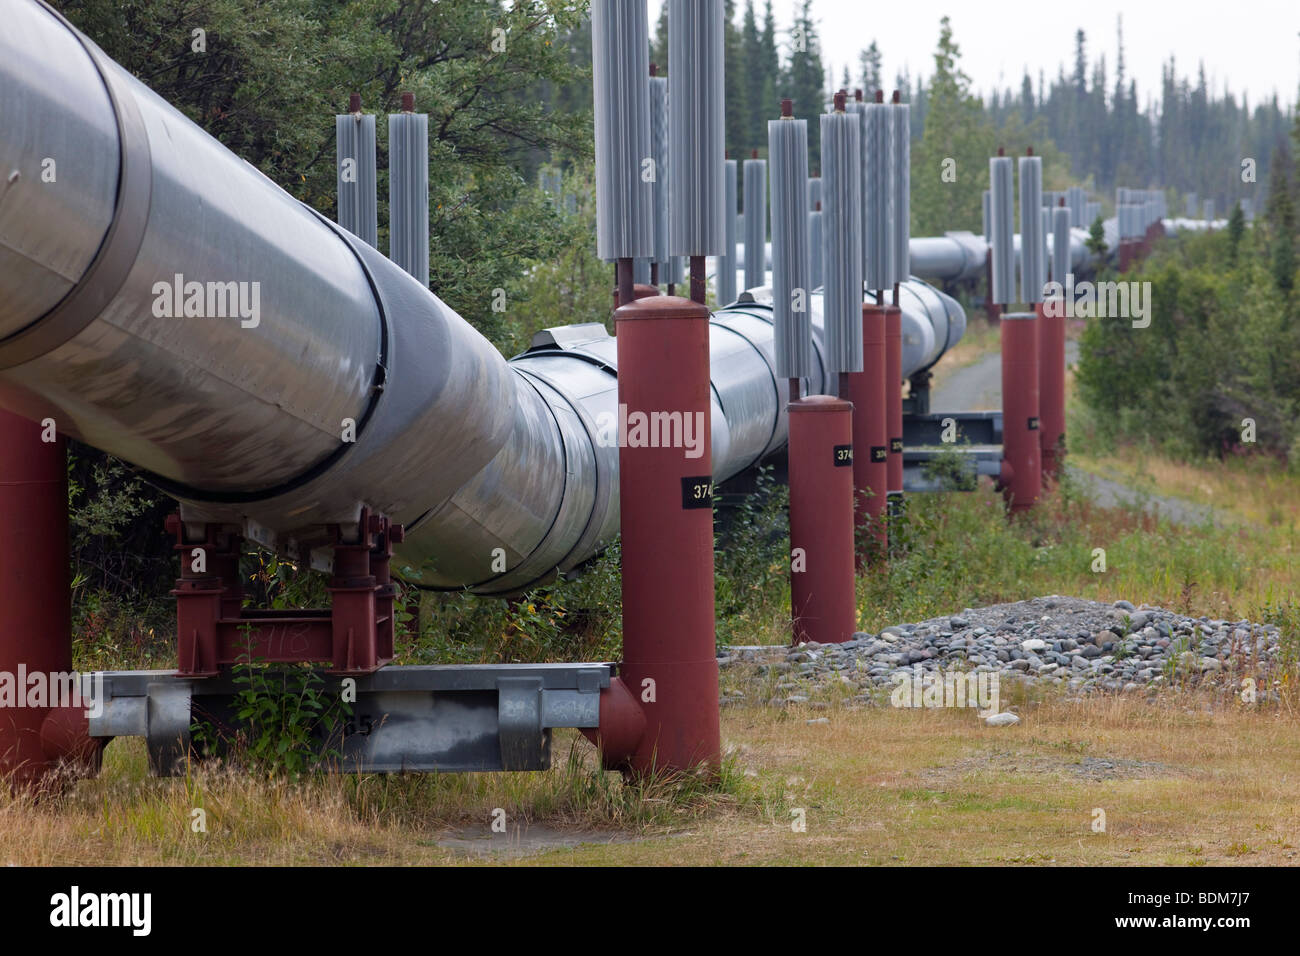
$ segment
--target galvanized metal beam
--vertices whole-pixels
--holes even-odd
[[[596,663],[394,666],[354,678],[355,701],[317,726],[314,738],[317,754],[337,753],[339,759],[328,766],[340,772],[453,772],[543,770],[549,768],[552,731],[557,727],[598,728],[600,693],[610,685],[614,665]],[[181,774],[192,752],[191,727],[202,721],[228,733],[239,727],[236,698],[242,688],[228,671],[213,679],[177,678],[171,670],[103,671],[103,712],[88,719],[91,737],[142,736],[147,742],[151,772],[157,775]],[[320,694],[342,701],[342,678],[321,674]]]

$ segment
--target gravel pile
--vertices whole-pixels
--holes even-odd
[[[1167,610],[1118,601],[1113,605],[1062,596],[1048,596],[1015,603],[965,610],[959,614],[884,628],[879,634],[857,633],[851,641],[837,645],[803,644],[795,647],[735,646],[724,648],[718,658],[724,674],[724,705],[756,700],[773,705],[805,704],[816,708],[827,690],[861,703],[878,703],[900,684],[899,675],[931,682],[950,672],[996,672],[1000,682],[1013,680],[1061,687],[1074,693],[1158,691],[1162,686],[1211,684],[1238,692],[1245,677],[1254,678],[1259,701],[1270,700],[1273,677],[1283,655],[1276,626],[1184,616]],[[727,679],[744,673],[749,681]]]

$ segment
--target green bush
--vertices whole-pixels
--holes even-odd
[[[1298,436],[1296,413],[1300,408],[1300,323],[1295,321],[1295,304],[1274,285],[1263,254],[1267,239],[1259,225],[1235,238],[1227,232],[1181,237],[1163,244],[1149,260],[1121,280],[1151,283],[1151,322],[1148,328],[1134,328],[1130,317],[1089,318],[1082,337],[1078,373],[1079,393],[1104,441],[1119,437],[1148,439],[1176,457],[1262,453],[1283,459],[1292,454]],[[1247,422],[1254,422],[1253,442]]]

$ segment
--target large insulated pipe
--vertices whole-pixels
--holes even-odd
[[[910,274],[924,279],[951,282],[964,282],[976,280],[984,272],[988,250],[988,242],[972,233],[957,231],[937,237],[912,237],[909,241],[909,252]]]
[[[363,265],[345,238],[146,89],[46,7],[24,2],[7,7],[0,80],[0,166],[10,172],[0,202],[0,351],[5,404],[32,418],[54,417],[65,430],[173,481],[219,495],[257,494],[293,482],[338,454],[344,420],[363,421],[375,397],[385,350],[383,322]],[[43,160],[57,170],[57,189],[40,181]]]
[[[186,503],[187,520],[245,522],[252,537],[304,556],[327,539],[330,524],[356,524],[363,503],[415,528],[439,515],[437,534],[413,543],[413,564],[434,537],[451,545],[434,578],[486,581],[496,547],[521,565],[543,542],[520,514],[553,524],[562,498],[587,495],[566,478],[596,463],[558,461],[554,449],[573,444],[578,421],[558,419],[543,391],[510,371],[492,345],[385,257],[303,206],[155,96],[45,7],[26,3],[12,6],[2,37],[0,166],[15,171],[0,201],[0,402],[30,419],[53,418],[62,431],[148,470],[151,480]],[[459,491],[478,487],[497,493],[496,518],[471,508],[458,525]],[[60,164],[58,190],[39,182],[43,156]]]
[[[394,566],[420,586],[509,595],[574,569],[614,540],[619,530],[616,341],[599,324],[543,330],[530,350],[508,363],[479,333],[386,257],[296,201],[130,77],[52,12],[34,3],[15,4],[0,37],[0,167],[18,172],[0,195],[0,405],[34,421],[53,417],[61,431],[134,464],[177,499],[187,523],[228,523],[252,540],[327,568],[333,525],[354,528],[364,505],[408,527]],[[785,446],[785,391],[775,379],[770,292],[761,287],[711,320],[711,453],[715,481],[734,476]],[[903,375],[934,360],[960,338],[966,318],[955,300],[916,280],[903,284]],[[820,295],[812,295],[813,395],[828,391]],[[42,159],[56,159],[60,189],[41,183]],[[628,244],[602,248],[650,255],[648,227],[643,250]],[[640,189],[639,161],[626,183]]]
[[[913,277],[934,282],[953,283],[974,281],[985,271],[991,244],[981,237],[967,231],[951,231],[942,236],[909,238],[910,271]],[[1073,229],[1069,238],[1070,258],[1077,274],[1095,268],[1090,262],[1094,257],[1087,247],[1088,234],[1086,229]],[[1013,272],[1019,261],[1020,235],[1013,232]],[[766,251],[767,269],[771,267],[770,243]],[[743,248],[739,254],[738,268],[743,267]]]

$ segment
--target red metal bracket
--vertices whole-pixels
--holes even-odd
[[[243,608],[243,587],[238,570],[242,538],[221,524],[205,524],[203,539],[188,539],[179,515],[169,515],[166,525],[181,559],[181,575],[172,593],[177,599],[178,676],[201,677],[218,675],[220,668],[250,658],[271,663],[329,663],[333,674],[361,674],[373,672],[393,660],[395,587],[389,574],[392,548],[404,539],[404,527],[363,508],[358,542],[343,541],[341,529],[334,527],[334,573],[330,581],[331,607],[327,609],[276,610]]]

